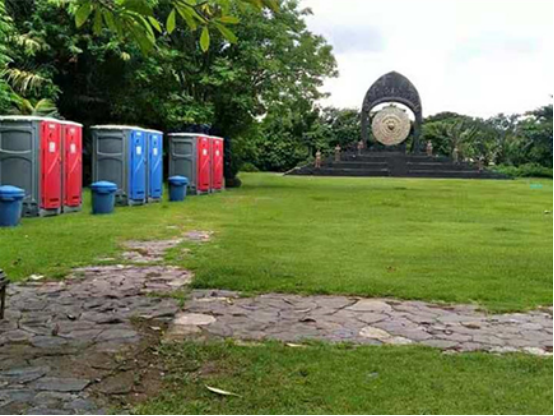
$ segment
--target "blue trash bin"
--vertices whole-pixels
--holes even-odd
[[[169,193],[171,202],[181,202],[185,200],[186,195],[189,182],[188,178],[181,176],[173,176],[168,179],[169,185]]]
[[[22,210],[22,203],[25,196],[25,190],[9,185],[0,186],[0,227],[13,227],[18,225],[20,221]]]
[[[115,196],[117,189],[117,185],[111,182],[103,181],[99,181],[101,182],[96,182],[91,185],[92,197],[92,213],[95,215],[111,214],[113,212],[115,204]]]

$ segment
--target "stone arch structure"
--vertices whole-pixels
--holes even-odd
[[[415,120],[413,131],[413,150],[417,152],[420,150],[419,143],[420,132],[423,119],[422,114],[422,106],[420,96],[417,90],[410,80],[401,74],[393,71],[382,76],[372,85],[365,96],[362,108],[362,139],[369,144],[371,126],[370,125],[370,114],[371,110],[380,104],[387,103],[399,103],[404,105],[410,109],[414,114]]]

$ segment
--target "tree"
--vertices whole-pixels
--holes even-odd
[[[535,164],[547,167],[552,167],[552,103],[525,114],[515,114],[509,115],[499,114],[486,120],[453,113],[440,113],[426,119],[423,128],[423,139],[432,141],[435,149],[440,154],[449,155],[456,146],[463,156],[473,158],[484,156],[486,161],[501,165],[508,165],[519,166],[527,164]]]
[[[5,78],[5,73],[11,60],[6,43],[2,41],[0,44],[0,112],[5,113],[10,108],[12,103],[11,90]],[[0,0],[0,39],[6,40],[12,30],[12,22],[7,13],[5,6],[4,1]]]
[[[21,111],[28,112],[30,108],[49,106],[58,98],[59,90],[52,80],[52,64],[45,65],[36,59],[38,54],[50,48],[40,32],[33,29],[32,24],[30,31],[27,12],[28,8],[35,5],[33,0],[8,1],[0,0],[0,30],[3,36],[3,42],[0,46],[0,63],[2,67],[0,74],[1,83],[7,92],[4,101],[4,106],[11,108],[10,112],[16,112]]]
[[[499,114],[487,120],[486,123],[493,132],[492,137],[492,160],[497,164],[513,164],[517,156],[520,141],[518,136],[518,132],[521,116],[517,114],[509,115]]]
[[[437,153],[449,156],[453,154],[454,149],[458,149],[459,153],[461,157],[480,157],[479,151],[476,147],[476,140],[480,135],[482,125],[477,121],[469,117],[453,113],[447,117],[445,113],[425,121],[423,125],[422,134],[423,141],[431,141],[434,149]]]
[[[520,129],[521,135],[524,139],[524,143],[522,147],[522,159],[527,162],[536,163],[542,166],[552,167],[553,153],[553,105],[549,104],[526,114],[526,118],[522,121]]]
[[[277,11],[261,13],[254,7],[240,8],[240,2],[230,1],[233,13],[241,18],[235,28],[236,36],[242,40],[233,44],[217,30],[211,34],[209,47],[205,53],[198,43],[198,36],[188,26],[178,25],[170,32],[166,30],[156,36],[156,46],[145,55],[137,43],[125,41],[104,25],[96,34],[92,22],[81,26],[67,25],[72,12],[62,1],[17,0],[11,2],[8,10],[13,21],[14,30],[42,45],[31,53],[25,51],[22,43],[12,43],[14,59],[9,68],[29,70],[33,69],[46,80],[36,91],[29,89],[23,94],[33,107],[42,97],[55,101],[62,117],[78,120],[86,125],[109,123],[138,124],[167,131],[184,130],[191,125],[210,124],[213,133],[233,138],[234,163],[231,171],[235,172],[244,158],[257,158],[263,148],[268,154],[279,147],[278,141],[290,137],[289,145],[283,145],[278,157],[292,156],[282,164],[269,156],[267,166],[283,168],[308,156],[304,140],[317,116],[314,103],[323,96],[319,89],[325,77],[336,75],[336,65],[331,48],[321,36],[316,36],[307,29],[304,19],[311,11],[301,9],[297,1],[281,1]],[[283,138],[279,135],[264,136],[263,126],[271,121],[276,125],[285,118],[290,129]],[[170,2],[159,2],[152,10],[157,21],[166,21],[172,10]],[[259,142],[267,137],[271,138],[264,146]]]
[[[156,42],[155,32],[163,34],[162,25],[155,14],[155,10],[159,3],[151,0],[76,0],[71,6],[77,27],[83,26],[88,20],[92,20],[93,31],[97,35],[101,33],[103,28],[107,28],[121,39],[129,38],[137,43],[143,52],[147,53],[152,50]],[[235,35],[227,26],[239,23],[240,19],[233,14],[235,8],[245,10],[249,5],[260,11],[264,9],[278,10],[278,0],[169,0],[165,2],[171,8],[166,19],[166,30],[170,34],[174,31],[177,25],[178,19],[182,19],[190,30],[195,31],[201,27],[200,45],[203,51],[207,51],[210,44],[210,29],[215,29],[231,43],[235,43],[237,39]]]
[[[360,112],[355,109],[340,109],[332,107],[327,107],[322,110],[321,115],[322,120],[330,132],[329,143],[333,148],[337,143],[343,148],[355,146],[361,139],[361,119]]]

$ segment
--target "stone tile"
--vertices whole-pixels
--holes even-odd
[[[30,386],[36,390],[42,391],[61,392],[79,392],[85,389],[89,385],[90,381],[88,380],[73,378],[64,378],[48,377],[44,377],[36,381]]]

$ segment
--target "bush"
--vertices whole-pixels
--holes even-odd
[[[249,162],[244,162],[246,163],[243,163],[241,168],[240,169],[241,172],[259,172],[259,169],[253,164]]]
[[[536,164],[530,163],[519,166],[501,165],[494,168],[495,171],[505,174],[512,177],[537,177],[548,178],[552,179],[553,175],[553,169]]]

